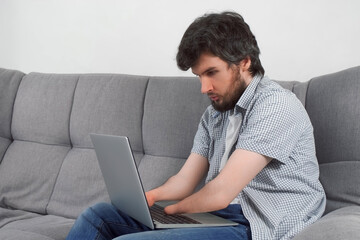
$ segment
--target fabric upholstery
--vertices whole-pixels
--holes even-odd
[[[277,81],[278,84],[282,86],[282,87],[291,91],[294,93],[304,106],[305,106],[306,95],[308,84],[308,82],[287,81]]]
[[[322,240],[336,239],[347,240],[358,239],[360,231],[360,206],[351,206],[338,209],[326,215],[316,222],[305,229],[294,238],[294,240],[307,240],[311,239]]]
[[[17,239],[57,239],[55,240],[65,239],[73,224],[75,220],[52,215],[46,215],[44,216],[37,216],[32,218],[20,220],[7,224],[0,232],[0,239],[12,239],[11,236],[17,237]],[[4,237],[1,236],[3,232]]]
[[[0,239],[4,240],[13,239],[48,239],[64,239],[69,231],[74,221],[73,219],[68,219],[56,216],[46,215],[45,216],[38,214],[20,210],[8,209],[0,208]]]
[[[320,166],[320,179],[327,195],[328,202],[326,212],[332,211],[345,205],[360,205],[360,178],[355,176],[360,176],[360,109],[359,105],[360,101],[360,67],[356,67],[339,72],[315,78],[310,81],[307,93],[306,103],[306,107],[314,127],[315,142],[317,155]]]
[[[305,82],[299,82],[295,83],[295,84],[292,90],[298,98],[302,103],[305,107],[306,105],[306,98],[307,90],[309,85],[309,81]]]
[[[294,81],[277,81],[278,84],[284,88],[289,90],[292,91],[293,91],[294,85],[297,83]]]
[[[199,80],[195,78],[179,77],[151,77],[148,84],[144,107],[143,125],[144,157],[141,161],[139,167],[139,172],[145,189],[148,190],[163,184],[167,179],[178,172],[190,153],[193,143],[193,139],[203,112],[210,103],[207,96],[200,94],[200,84]]]
[[[99,167],[97,161],[94,149],[89,149],[73,148],[66,157],[63,163],[60,171],[50,200],[47,207],[48,214],[62,216],[72,218],[76,218],[85,207],[100,201],[109,201],[107,193]]]
[[[144,106],[143,129],[144,147],[145,154],[159,156],[163,156],[179,158],[187,158],[192,146],[194,136],[202,114],[210,103],[207,96],[201,94],[199,80],[195,78],[176,78],[154,77],[150,79],[145,100]]]
[[[0,108],[0,137],[7,138],[11,138],[10,128],[12,116],[13,106],[15,99],[16,94],[21,80],[24,75],[24,73],[17,71],[13,70],[9,70],[0,68],[0,103],[1,101]]]
[[[70,128],[71,140],[74,147],[84,147],[88,148],[93,146],[88,133],[99,133],[117,135],[123,135],[128,136],[135,151],[143,152],[142,141],[142,126],[143,105],[147,83],[148,83],[148,77],[121,75],[103,75],[90,74],[81,76],[76,89],[71,117]]]
[[[20,83],[24,73],[14,70],[9,70],[0,68],[0,114],[0,164],[4,154],[7,148],[11,142],[12,137],[11,136],[11,124],[13,108],[14,103],[16,94]]]
[[[19,140],[35,142],[47,144],[70,145],[69,128],[69,117],[72,106],[73,97],[78,78],[80,78],[76,75],[62,75],[48,74],[32,73],[25,76],[21,82],[16,99],[14,109],[14,114],[12,124],[12,134],[14,139]]]
[[[9,209],[0,207],[0,232],[2,232],[2,228],[8,224],[12,222],[14,222],[27,219],[31,219],[42,215],[26,211],[13,209]],[[0,239],[4,239],[2,238],[0,237]]]
[[[9,240],[16,240],[20,239],[27,240],[54,240],[54,238],[52,238],[39,234],[31,232],[19,230],[17,229],[1,229],[0,234],[0,239]],[[66,237],[62,238],[60,239],[66,239],[64,238]]]
[[[52,192],[57,176],[63,160],[69,151],[69,147],[64,146],[48,145],[30,142],[19,141],[15,140],[9,147],[0,166],[0,206],[7,207],[45,214],[45,209]]]
[[[7,149],[11,142],[12,141],[6,138],[0,137],[0,164],[1,164],[3,156],[5,153]]]
[[[144,77],[123,75],[91,74],[81,76],[78,82],[75,93],[70,120],[70,130],[71,142],[73,147],[63,162],[54,190],[47,209],[48,213],[56,215],[75,218],[86,207],[101,201],[109,201],[106,189],[96,157],[94,149],[88,149],[93,147],[88,133],[99,133],[128,136],[135,151],[141,154],[136,156],[139,163],[143,151],[142,144],[142,128],[143,104],[148,78]],[[89,182],[93,183],[89,188]]]
[[[139,173],[141,176],[142,181],[145,191],[152,189],[163,184],[168,179],[179,171],[185,161],[185,159],[174,158],[170,157],[163,157],[157,156],[145,155],[141,162],[139,166]]]
[[[76,217],[87,207],[97,202],[110,201],[89,135],[89,133],[98,133],[128,136],[131,144],[145,190],[159,186],[182,167],[190,152],[201,115],[210,103],[207,96],[200,94],[200,82],[195,77],[155,77],[118,74],[55,74],[33,73],[25,75],[19,71],[0,69],[0,239],[51,240],[65,238]],[[360,193],[359,187],[360,127],[358,119],[360,118],[360,66],[332,74],[321,76],[306,82],[286,81],[278,81],[279,84],[295,93],[306,108],[313,124],[318,158],[320,165],[320,179],[324,186],[327,196],[327,215],[300,233],[295,239],[354,239],[359,235]]]

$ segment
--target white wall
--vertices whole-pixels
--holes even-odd
[[[242,14],[256,36],[262,53],[261,58],[267,75],[274,79],[306,81],[312,77],[360,65],[360,0],[255,0],[251,1],[237,0],[84,0],[0,0],[0,67],[20,70],[27,73],[32,71],[62,73],[78,73],[101,72],[153,75],[182,75],[191,76],[190,72],[184,73],[177,69],[175,59],[178,44],[188,25],[197,17],[208,11],[234,10]]]

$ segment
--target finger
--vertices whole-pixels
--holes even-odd
[[[145,193],[147,201],[149,207],[153,206],[155,202],[154,199],[153,195],[149,192],[147,192]]]
[[[175,203],[174,205],[170,205],[164,208],[164,212],[167,214],[171,215],[172,214],[177,214],[177,208]]]

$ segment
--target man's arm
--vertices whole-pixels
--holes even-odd
[[[250,181],[272,160],[270,158],[257,153],[248,151],[242,149],[238,149],[233,152],[224,168],[217,177],[204,186],[201,190],[196,193],[173,205],[171,205],[165,208],[165,212],[168,214],[201,212],[207,212],[219,210],[227,207]]]
[[[198,154],[191,153],[184,165],[178,173],[170,178],[165,184],[146,193],[146,195],[149,206],[152,206],[156,201],[169,200],[181,200],[187,197],[192,194],[194,190],[199,183],[207,172],[209,167],[208,160],[204,157]]]

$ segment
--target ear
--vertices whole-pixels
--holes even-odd
[[[251,65],[251,60],[249,56],[246,57],[246,58],[241,61],[240,60],[239,67],[241,72],[248,72],[249,69]]]

